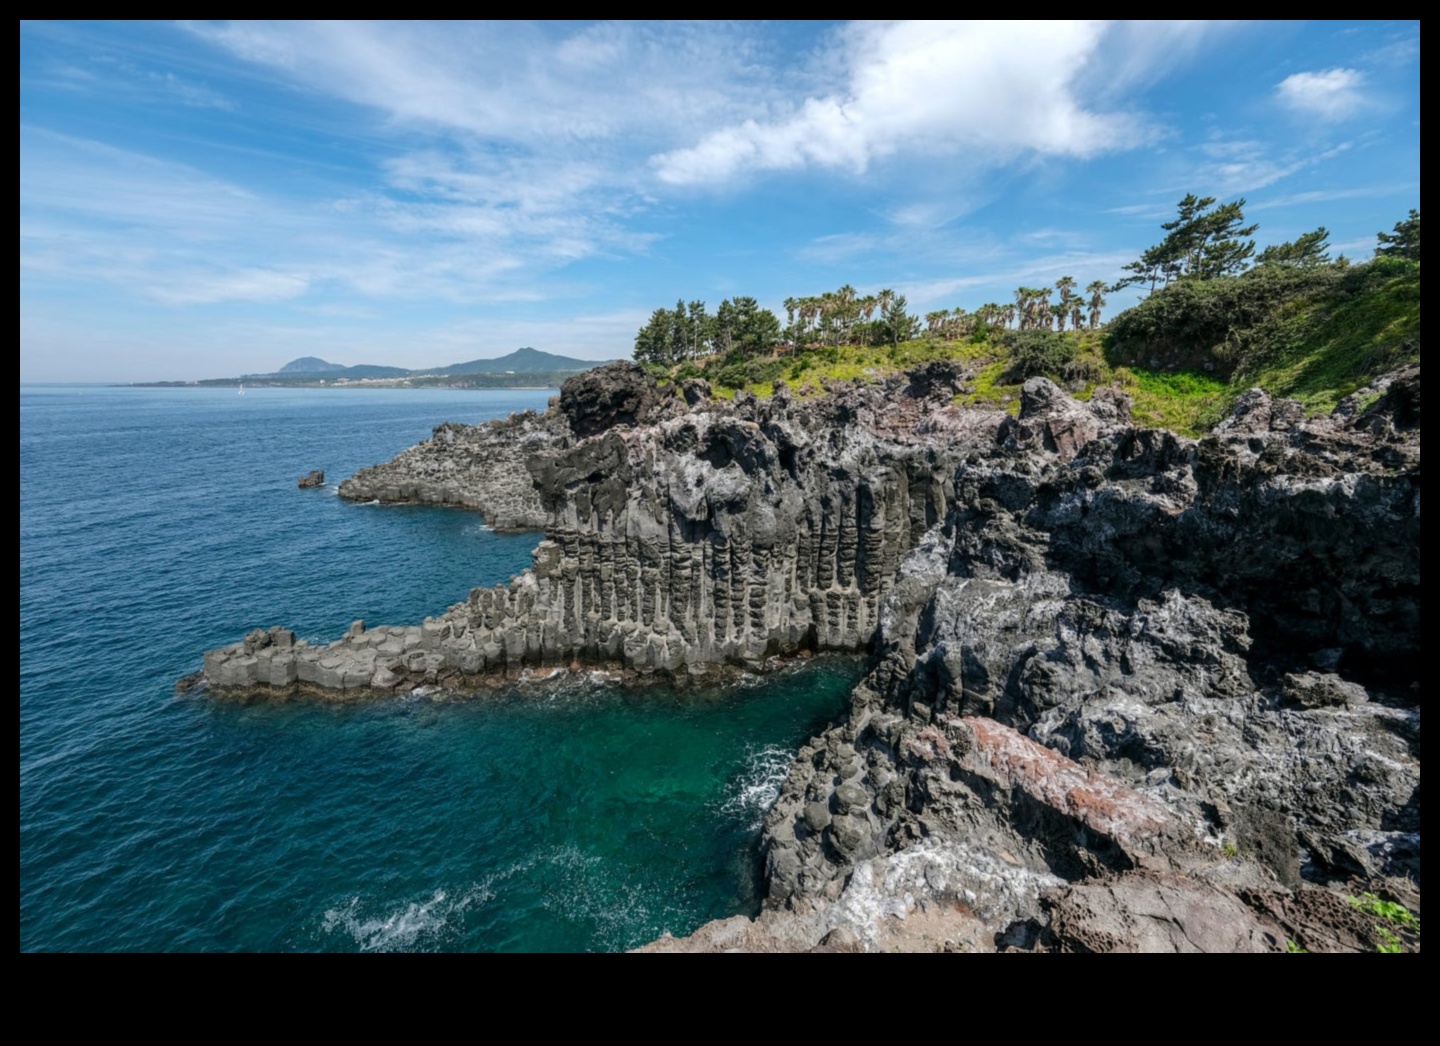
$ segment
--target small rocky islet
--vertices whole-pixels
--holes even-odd
[[[351,500],[450,505],[478,510],[495,529],[544,529],[530,570],[416,625],[353,627],[336,643],[312,647],[277,625],[210,653],[182,688],[248,696],[308,693],[343,699],[426,688],[478,693],[526,679],[600,672],[625,680],[712,681],[789,656],[860,651],[870,659],[844,719],[800,749],[762,833],[766,907],[647,947],[657,950],[876,950],[933,945],[951,950],[1371,951],[1398,937],[1353,897],[1387,898],[1419,911],[1420,368],[1390,372],[1319,418],[1257,389],[1240,397],[1230,417],[1199,441],[1135,424],[1125,392],[1104,388],[1082,403],[1044,377],[1024,382],[1019,414],[956,404],[975,377],[962,361],[937,361],[878,382],[828,382],[823,394],[717,397],[702,379],[662,385],[634,364],[610,364],[568,380],[549,410],[474,426],[442,424],[426,442],[342,482],[338,493]]]

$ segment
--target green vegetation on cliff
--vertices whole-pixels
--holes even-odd
[[[1145,253],[1152,264],[1144,273],[1159,289],[1101,327],[1104,286],[1096,281],[1082,298],[1068,276],[1055,285],[1060,304],[1050,304],[1051,289],[1020,287],[1014,305],[930,313],[924,335],[913,318],[886,328],[866,320],[868,301],[847,288],[818,299],[798,299],[784,342],[651,362],[652,372],[673,382],[703,376],[721,398],[742,389],[767,397],[782,380],[801,396],[823,394],[829,380],[872,381],[936,359],[962,359],[976,372],[960,402],[1018,409],[1019,387],[1028,376],[1046,375],[1085,399],[1099,386],[1118,384],[1132,396],[1137,420],[1191,435],[1202,434],[1226,415],[1238,394],[1256,385],[1323,413],[1385,371],[1419,359],[1420,321],[1419,211],[1379,236],[1373,261],[1330,260],[1325,228],[1265,249],[1254,267],[1240,269],[1254,251],[1238,204],[1211,209],[1214,200],[1187,198],[1165,241]],[[904,298],[885,291],[887,304]]]

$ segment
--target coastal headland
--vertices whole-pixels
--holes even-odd
[[[223,694],[357,698],[429,687],[477,693],[525,677],[591,672],[673,682],[762,669],[773,658],[830,651],[865,652],[870,660],[844,718],[799,751],[763,832],[766,910],[654,943],[656,950],[881,949],[922,937],[969,950],[1373,950],[1398,932],[1346,896],[1419,905],[1419,366],[1388,372],[1320,416],[1257,389],[1238,398],[1229,417],[1199,440],[1135,423],[1125,391],[1102,387],[1083,403],[1043,376],[1023,382],[1017,415],[993,405],[962,405],[977,376],[962,360],[939,360],[884,379],[722,399],[700,378],[662,382],[633,364],[612,364],[569,379],[550,409],[476,426],[440,425],[429,440],[342,483],[342,497],[474,508],[495,528],[544,530],[529,570],[419,623],[354,627],[336,643],[311,647],[278,625],[205,655],[203,671],[181,684]]]

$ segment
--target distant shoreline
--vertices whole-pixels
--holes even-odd
[[[224,380],[87,383],[95,387],[126,388],[165,388],[210,389],[222,388],[273,389],[396,389],[466,391],[529,391],[558,390],[559,384],[531,384],[427,383],[419,384],[406,380],[377,380],[322,382],[283,382],[269,381],[249,382],[228,379]],[[83,383],[43,383],[54,385]]]

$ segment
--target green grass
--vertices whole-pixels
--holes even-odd
[[[1231,385],[1203,372],[1189,371],[1166,372],[1138,367],[1115,369],[1115,380],[1133,399],[1132,416],[1142,425],[1169,429],[1183,435],[1196,436],[1203,434],[1224,417],[1236,394]]]
[[[1418,266],[1391,262],[1366,267],[1362,277],[1349,279],[1337,291],[1318,300],[1298,301],[1279,311],[1265,332],[1265,344],[1235,373],[1237,384],[1258,385],[1276,394],[1298,399],[1313,411],[1327,411],[1379,373],[1419,358],[1420,320],[1420,287]]]
[[[678,378],[680,370],[706,377],[718,397],[730,400],[741,389],[762,397],[773,395],[776,383],[783,380],[799,396],[823,395],[825,381],[863,382],[879,380],[933,360],[946,359],[985,360],[994,353],[983,344],[918,339],[898,345],[819,347],[788,355],[744,361],[719,357],[683,364],[673,369]]]
[[[967,406],[998,407],[1018,415],[1020,405],[1019,396],[1021,384],[1008,381],[1011,363],[1007,354],[979,370],[973,382],[974,392],[957,396],[956,403]]]
[[[1261,268],[1237,277],[1172,285],[1114,319],[1105,352],[1112,366],[1125,365],[1138,376],[1146,370],[1209,376],[1226,386],[1209,405],[1199,401],[1208,392],[1200,388],[1141,386],[1148,399],[1145,408],[1153,418],[1176,420],[1194,430],[1205,430],[1221,418],[1236,395],[1253,386],[1302,402],[1311,413],[1323,413],[1382,373],[1419,358],[1420,320],[1420,268],[1417,262],[1383,258],[1360,265],[1293,269]],[[1186,403],[1161,404],[1173,394]]]

